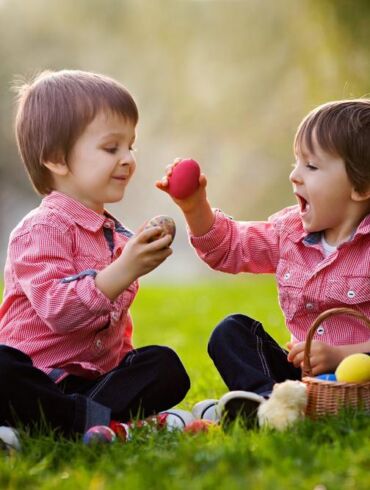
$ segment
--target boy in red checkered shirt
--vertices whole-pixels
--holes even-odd
[[[263,273],[274,273],[277,279],[280,305],[292,337],[286,352],[264,330],[260,322],[252,318],[239,314],[229,316],[220,323],[212,334],[209,344],[209,353],[229,389],[242,391],[227,394],[220,404],[232,406],[234,412],[242,406],[247,416],[255,412],[257,407],[271,391],[275,382],[300,378],[306,336],[310,325],[321,312],[334,307],[348,306],[370,317],[370,99],[359,99],[330,102],[311,111],[299,125],[294,142],[295,164],[289,178],[299,204],[280,211],[266,221],[235,221],[218,210],[213,210],[207,200],[205,175],[201,174],[198,189],[186,199],[173,199],[183,212],[189,228],[191,242],[201,258],[213,269],[235,274],[240,272]],[[314,375],[334,371],[343,358],[353,353],[370,351],[370,331],[367,325],[352,316],[331,316],[319,326],[313,340],[310,359]],[[168,193],[168,179],[176,162],[168,168],[167,175],[156,186]],[[200,408],[207,408],[207,403]]]
[[[22,158],[34,187],[44,197],[39,207],[29,213],[13,231],[10,238],[5,271],[5,290],[0,312],[0,380],[1,385],[0,424],[39,424],[43,420],[66,435],[84,432],[94,425],[109,425],[112,420],[127,421],[138,414],[147,416],[169,408],[183,399],[190,386],[189,378],[177,354],[168,347],[152,346],[134,349],[132,343],[132,322],[129,309],[138,291],[138,278],[158,267],[172,252],[170,235],[160,236],[162,231],[159,227],[143,229],[134,235],[105,210],[105,204],[121,201],[136,167],[133,149],[139,112],[132,97],[122,85],[107,76],[75,70],[63,70],[58,72],[45,72],[20,88],[16,124],[17,141]]]

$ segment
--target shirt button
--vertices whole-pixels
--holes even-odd
[[[319,335],[323,335],[325,332],[325,330],[323,326],[321,324],[317,329],[317,334]]]
[[[349,290],[347,293],[347,297],[351,299],[355,297],[356,294],[355,293],[353,290]]]
[[[119,257],[122,253],[122,247],[117,247],[117,248],[114,254],[116,256],[114,257]]]
[[[307,303],[306,305],[306,309],[311,310],[314,308],[314,304],[310,303]]]
[[[102,340],[101,339],[97,339],[95,342],[95,345],[98,350],[101,350],[103,346]]]
[[[288,272],[284,275],[284,279],[287,280],[290,278],[290,273]]]

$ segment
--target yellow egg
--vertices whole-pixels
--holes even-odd
[[[356,353],[344,358],[338,366],[335,372],[337,381],[341,382],[358,383],[370,381],[370,358],[367,354],[361,353]]]

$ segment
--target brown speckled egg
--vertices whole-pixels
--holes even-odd
[[[172,237],[172,242],[174,238],[176,233],[176,226],[174,221],[171,217],[164,215],[158,215],[149,220],[145,227],[145,229],[152,227],[157,226],[161,227],[163,231],[161,235],[158,238],[165,236],[166,234],[170,234]]]

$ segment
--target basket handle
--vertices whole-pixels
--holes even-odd
[[[311,326],[308,332],[304,351],[303,370],[303,376],[312,376],[312,369],[310,361],[310,355],[312,340],[317,328],[320,324],[324,320],[331,316],[339,314],[343,314],[347,315],[354,316],[362,320],[370,329],[370,320],[362,313],[356,310],[350,308],[344,307],[334,308],[325,311],[318,316]]]

